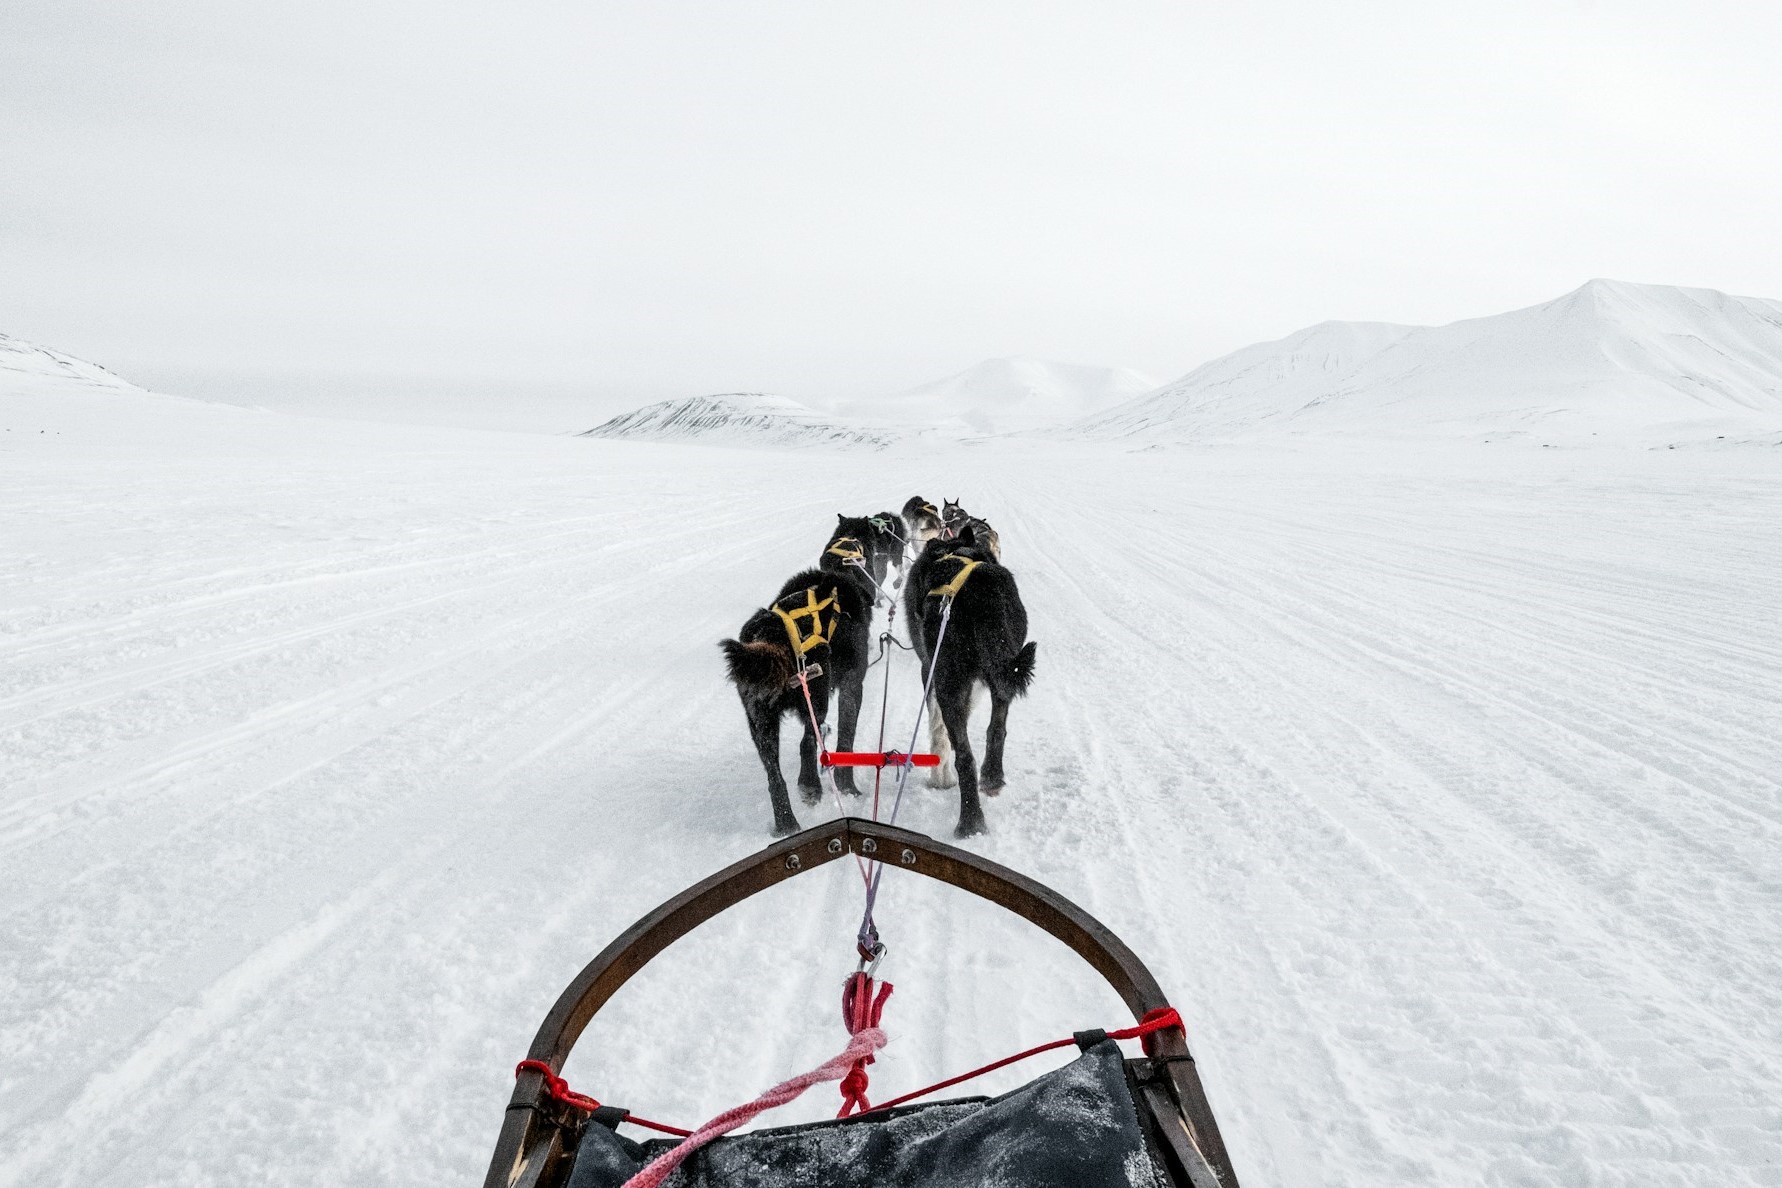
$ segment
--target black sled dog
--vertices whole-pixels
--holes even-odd
[[[948,786],[946,752],[949,743],[960,794],[960,815],[955,834],[963,838],[986,830],[979,794],[994,795],[1004,787],[1004,751],[1010,702],[1027,692],[1034,673],[1037,645],[1026,640],[1027,616],[1012,573],[998,562],[968,524],[956,539],[932,538],[909,570],[906,607],[909,631],[922,662],[922,676],[930,688],[931,737],[944,762],[930,781],[936,786]],[[990,693],[991,711],[981,775],[971,745],[968,728],[974,689],[981,684]]]
[[[841,692],[838,750],[852,749],[870,644],[874,591],[870,582],[844,559],[849,539],[837,536],[826,549],[820,568],[803,571],[788,579],[773,602],[750,616],[736,638],[720,641],[731,682],[736,686],[755,746],[767,776],[776,836],[791,834],[799,829],[779,762],[781,717],[791,712],[803,724],[797,785],[807,806],[822,798],[818,758],[822,740],[810,721],[813,710],[818,730],[826,720],[832,688]],[[852,769],[838,769],[838,787],[854,792]],[[809,708],[797,675],[805,671],[811,702]]]
[[[837,540],[851,540],[860,546],[863,555],[859,560],[875,587],[881,586],[889,572],[894,568],[901,572],[906,560],[900,517],[896,513],[882,512],[868,516],[850,517],[838,514],[836,527],[824,555],[828,559]]]
[[[832,686],[839,694],[836,750],[853,750],[873,635],[873,614],[882,592],[880,581],[887,563],[884,543],[872,517],[849,517],[837,514],[837,526],[819,559],[819,570],[841,583],[851,583],[851,595],[830,647],[834,675]],[[845,793],[858,794],[853,767],[835,768],[837,787]]]

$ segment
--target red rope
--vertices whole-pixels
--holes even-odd
[[[529,1059],[521,1061],[515,1068],[516,1078],[528,1071],[540,1073],[544,1079],[544,1090],[548,1097],[562,1104],[591,1113],[601,1107],[601,1103],[595,1099],[572,1091],[565,1080],[556,1074],[547,1062]],[[625,1121],[664,1133],[682,1137],[688,1136],[691,1132],[684,1129],[643,1119],[627,1113]]]
[[[886,1036],[882,1030],[869,1028],[856,1033],[842,1052],[816,1068],[773,1087],[750,1102],[722,1113],[685,1138],[683,1142],[658,1156],[624,1183],[623,1188],[658,1188],[677,1166],[701,1146],[747,1122],[763,1112],[793,1100],[811,1086],[822,1081],[842,1079],[851,1065],[885,1044]]]
[[[882,1103],[861,1112],[874,1112],[891,1108],[972,1079],[1044,1052],[1073,1045],[1076,1041],[1074,1037],[1046,1043]],[[1181,1029],[1183,1025],[1178,1012],[1172,1007],[1162,1007],[1147,1013],[1138,1025],[1130,1028],[1107,1032],[1107,1038],[1118,1040],[1139,1038],[1145,1039],[1155,1032],[1170,1028]],[[1148,1041],[1145,1046],[1148,1054],[1151,1050]]]
[[[875,998],[873,991],[874,981],[866,972],[858,972],[850,976],[844,989],[843,1006],[844,1024],[851,1036],[869,1028],[878,1028],[884,1006],[893,989],[891,982],[882,983]],[[840,1085],[843,1103],[836,1117],[843,1118],[856,1111],[864,1112],[872,1108],[865,1094],[870,1080],[864,1068],[875,1060],[870,1053],[855,1061]]]
[[[1156,1053],[1149,1037],[1156,1032],[1172,1029],[1180,1031],[1186,1030],[1179,1014],[1174,1007],[1165,1006],[1147,1012],[1135,1027],[1108,1032],[1109,1038],[1118,1040],[1132,1038],[1140,1038],[1146,1055],[1154,1057]]]
[[[827,771],[831,765],[827,762],[829,755],[822,730],[814,711],[814,706],[809,687],[807,670],[801,666],[795,677],[803,691],[813,739],[819,752],[821,769]],[[870,887],[871,883],[866,862],[856,853],[852,855],[865,886]],[[832,775],[828,786],[842,816],[846,815],[841,803],[840,792]]]
[[[873,1106],[866,1103],[867,1075],[863,1067],[872,1061],[870,1055],[853,1062],[843,1081],[844,1106],[838,1117],[846,1117],[857,1108],[860,1113],[884,1111],[1045,1052],[1076,1044],[1074,1037],[1046,1043]],[[844,1019],[853,1034],[876,1029],[879,1017],[893,987],[882,984],[876,997],[872,994],[872,980],[863,973],[852,975],[844,995]],[[1184,1027],[1179,1014],[1172,1006],[1149,1011],[1136,1026],[1107,1032],[1107,1038],[1117,1040],[1142,1039],[1147,1053],[1155,1056],[1150,1037],[1160,1031]],[[575,1092],[542,1061],[526,1060],[517,1065],[516,1075],[530,1070],[544,1074],[546,1093],[555,1100],[588,1111],[599,1108],[600,1102]],[[665,1133],[688,1138],[693,1132],[627,1115],[626,1121]],[[854,1021],[863,1011],[870,1022],[857,1028]],[[882,1031],[873,1037],[882,1044]],[[729,1126],[740,1125],[740,1119],[729,1122]],[[863,979],[866,992],[858,989]]]

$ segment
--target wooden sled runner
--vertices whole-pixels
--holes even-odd
[[[1007,868],[918,833],[857,818],[842,818],[796,834],[716,873],[652,911],[612,942],[564,990],[540,1027],[519,1073],[486,1178],[484,1188],[617,1188],[634,1167],[666,1143],[638,1144],[614,1134],[625,1113],[569,1092],[556,1077],[587,1024],[619,988],[668,945],[735,904],[777,883],[850,854],[959,887],[1026,918],[1082,956],[1118,993],[1137,1020],[1169,1016],[1169,1026],[1147,1025],[1143,1056],[1126,1058],[1102,1032],[1078,1033],[1079,1060],[1001,1098],[955,1100],[872,1111],[841,1120],[754,1131],[717,1140],[682,1165],[673,1181],[703,1188],[778,1188],[796,1183],[917,1186],[980,1183],[968,1161],[983,1157],[1016,1162],[1035,1184],[1141,1184],[1133,1153],[1142,1149],[1157,1184],[1183,1188],[1237,1188],[1237,1179],[1180,1027],[1154,977],[1118,937],[1067,898]],[[1104,1134],[1071,1136],[1056,1123],[1060,1110],[1119,1122]],[[957,1155],[966,1165],[935,1168],[933,1162]],[[795,1170],[796,1179],[774,1177],[776,1165]],[[824,1159],[851,1160],[831,1169]]]

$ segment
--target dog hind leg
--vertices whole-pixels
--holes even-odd
[[[822,789],[818,764],[818,750],[822,742],[814,731],[808,716],[803,723],[803,733],[799,746],[800,761],[798,783],[804,803],[814,806],[822,800]],[[823,725],[820,718],[817,726]]]
[[[991,694],[992,706],[986,741],[986,752],[979,786],[984,795],[993,796],[999,794],[1005,785],[1003,762],[1007,728],[1007,717],[1011,700]]]
[[[931,788],[944,789],[956,786],[953,752],[947,730],[942,718],[938,702],[934,697],[930,697],[928,704],[930,732],[930,750],[939,757],[940,763],[929,771],[928,783]]]
[[[752,738],[768,778],[770,799],[774,816],[773,835],[785,836],[798,831],[799,823],[791,807],[788,788],[780,768],[780,715],[772,706],[745,700],[745,710]]]
[[[853,751],[860,711],[862,703],[865,671],[861,668],[842,683],[839,694],[837,741],[836,749],[840,751]],[[852,795],[860,795],[856,785],[854,769],[849,766],[834,769],[839,790]]]
[[[956,689],[939,692],[941,715],[953,748],[954,763],[960,794],[960,816],[955,831],[955,837],[966,837],[985,832],[987,827],[979,800],[977,769],[968,732],[971,698],[970,689]]]

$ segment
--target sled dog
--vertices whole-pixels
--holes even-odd
[[[906,528],[905,537],[914,552],[919,552],[926,542],[940,534],[942,528],[941,513],[934,505],[918,495],[910,498],[903,507],[901,517]]]
[[[1014,578],[968,522],[956,538],[937,537],[928,541],[908,573],[905,607],[910,637],[920,657],[923,681],[930,686],[931,739],[943,762],[930,781],[935,786],[948,786],[947,757],[949,747],[960,793],[960,814],[955,833],[962,837],[982,832],[987,827],[978,794],[995,795],[1004,787],[1004,751],[1010,702],[1027,692],[1034,674],[1037,645],[1027,640],[1027,617]],[[967,732],[974,691],[979,685],[988,691],[991,709],[981,773]]]
[[[857,541],[862,547],[861,563],[875,586],[881,586],[887,575],[895,566],[900,572],[906,563],[900,517],[891,512],[881,512],[869,516],[853,517],[838,514],[837,523],[826,551],[837,539],[847,538]]]
[[[972,529],[979,544],[987,548],[995,560],[1000,561],[1000,543],[998,535],[989,523],[964,511],[957,500],[944,501],[941,517],[941,535],[951,538],[958,537],[968,526]]]
[[[822,563],[787,580],[772,603],[752,613],[735,638],[721,641],[728,677],[737,689],[756,750],[767,776],[775,836],[790,834],[799,828],[780,766],[780,721],[789,712],[802,723],[797,783],[805,803],[812,806],[822,798],[818,756],[824,742],[817,732],[826,721],[832,688],[840,691],[838,750],[851,750],[858,718],[871,632],[874,591],[866,575],[826,549]],[[854,792],[851,769],[841,768],[837,786]],[[808,708],[799,673],[804,672],[810,699]]]

